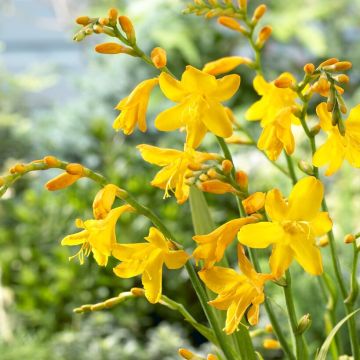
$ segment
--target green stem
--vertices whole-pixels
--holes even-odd
[[[291,288],[291,277],[290,272],[288,269],[286,272],[286,286],[283,288],[288,312],[289,316],[290,323],[292,330],[292,332],[295,338],[296,352],[296,359],[299,360],[308,359],[308,356],[305,342],[302,335],[298,330],[298,322],[295,309]]]
[[[286,159],[290,175],[290,176],[292,180],[294,186],[297,182],[298,181],[297,178],[294,167],[293,162],[291,156],[284,152]]]

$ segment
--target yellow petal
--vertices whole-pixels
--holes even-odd
[[[189,106],[187,102],[181,102],[181,103],[162,112],[157,116],[154,123],[156,128],[161,131],[172,131],[177,129],[185,125],[188,121],[188,119],[191,114],[189,110]]]
[[[251,107],[246,111],[245,116],[246,120],[250,121],[259,120],[263,118],[265,116],[267,107],[267,102],[262,99],[249,106]]]
[[[254,326],[258,324],[259,318],[259,313],[260,309],[259,305],[252,305],[249,309],[247,313],[247,318],[250,325]]]
[[[260,75],[258,75],[254,78],[253,82],[253,86],[256,91],[259,95],[264,95],[268,92],[272,85],[266,82],[264,78]]]
[[[137,145],[137,148],[140,152],[144,160],[152,164],[160,166],[165,166],[173,162],[177,159],[182,156],[182,152],[177,150],[172,149],[160,148],[153,146],[145,144]]]
[[[264,248],[270,245],[281,241],[284,236],[284,232],[282,227],[276,223],[266,222],[261,222],[259,223],[246,225],[241,228],[238,234],[238,239],[240,243],[253,248]]]
[[[124,278],[129,278],[142,274],[145,268],[145,262],[140,260],[131,260],[129,261],[125,261],[113,268],[114,273],[119,277]]]
[[[313,232],[315,236],[321,236],[329,232],[332,228],[332,222],[329,216],[328,212],[319,212],[310,224],[312,232]]]
[[[142,260],[146,258],[147,253],[152,249],[151,245],[147,243],[136,243],[132,244],[116,244],[113,249],[112,251],[112,255],[117,259],[121,261],[125,261],[129,260],[134,259]]]
[[[310,221],[315,218],[315,217],[319,211],[323,197],[324,192],[324,188],[321,182],[313,176],[309,176],[304,178],[297,182],[293,188],[289,197],[289,205],[288,220],[300,220]]]
[[[216,80],[217,82],[217,86],[216,90],[209,92],[207,96],[212,97],[221,102],[225,101],[231,98],[237,91],[240,85],[241,79],[239,75],[233,74],[232,75],[228,75]]]
[[[180,102],[187,94],[187,92],[183,87],[180,82],[170,75],[164,72],[163,71],[159,77],[159,84],[162,91],[167,98],[175,102]]]
[[[233,125],[226,112],[225,108],[219,102],[207,100],[207,105],[203,106],[202,121],[208,129],[210,131],[216,135],[225,138],[231,136],[233,131]]]
[[[303,267],[305,271],[313,275],[318,275],[322,274],[323,270],[321,254],[319,248],[315,244],[313,238],[307,234],[299,234],[291,240],[290,245],[294,253],[294,256],[298,263]]]
[[[188,65],[185,72],[183,74],[181,80],[181,85],[186,91],[190,93],[199,92],[205,94],[210,92],[216,89],[217,85],[216,78],[212,75],[208,74],[189,65]]]
[[[186,127],[187,136],[186,137],[186,146],[190,148],[197,148],[200,144],[207,132],[207,128],[203,122],[198,120],[199,119],[195,118],[187,122]]]
[[[330,131],[333,127],[331,118],[331,114],[327,109],[327,105],[325,102],[321,102],[316,108],[316,112],[319,118],[321,128],[325,131]]]
[[[149,235],[144,239],[146,240],[155,247],[164,250],[162,251],[166,251],[168,250],[168,246],[167,241],[163,234],[156,228],[155,227],[151,227],[149,231]]]
[[[170,251],[164,254],[164,260],[165,264],[168,269],[178,269],[185,265],[185,264],[189,258],[189,256],[185,251],[181,250],[176,250],[178,251]]]
[[[216,76],[217,75],[228,72],[232,70],[238,66],[242,64],[246,64],[251,62],[252,61],[248,58],[236,56],[231,56],[227,57],[224,57],[214,61],[210,62],[209,62],[203,67],[203,71]]]
[[[63,246],[71,246],[83,244],[85,242],[86,242],[89,235],[89,233],[87,230],[83,230],[83,231],[73,234],[69,235],[62,239],[61,244]]]
[[[238,244],[238,252],[237,250],[238,258],[238,264],[241,271],[241,272],[249,278],[250,278],[254,275],[255,271],[251,263],[248,259],[245,254],[245,251],[242,245]]]
[[[95,219],[104,219],[111,209],[116,197],[116,194],[119,189],[116,185],[111,184],[107,184],[97,193],[93,202],[93,212]]]
[[[95,249],[92,249],[93,255],[93,256],[95,260],[99,266],[106,266],[108,262],[108,256],[105,255],[99,252]]]
[[[145,295],[150,303],[157,303],[160,299],[162,292],[162,270],[164,258],[163,256],[163,252],[159,250],[160,251],[154,251],[147,262],[146,266],[142,275],[142,283],[144,287],[145,291]]]
[[[271,270],[275,278],[280,278],[285,272],[289,267],[293,259],[294,255],[293,251],[290,246],[280,243],[274,245],[271,256],[269,261]]]
[[[286,217],[287,209],[287,205],[282,196],[281,192],[277,189],[272,189],[274,190],[269,191],[266,196],[265,207],[266,212],[271,219],[272,220],[281,222]]]

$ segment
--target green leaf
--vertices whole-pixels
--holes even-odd
[[[331,331],[321,347],[320,350],[316,356],[315,360],[325,360],[331,344],[334,337],[341,327],[347,321],[353,316],[360,311],[360,308],[351,313],[345,317],[340,321],[337,324]]]

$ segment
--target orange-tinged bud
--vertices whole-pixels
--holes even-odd
[[[27,167],[23,164],[17,164],[12,168],[14,169],[14,173],[16,173],[20,174],[25,172],[26,168]]]
[[[340,95],[342,95],[344,93],[344,89],[341,87],[337,85],[335,85],[335,88]]]
[[[132,50],[128,48],[116,43],[108,42],[110,43],[105,43],[99,44],[95,46],[95,51],[99,53],[106,54],[111,54],[128,53]]]
[[[260,30],[256,43],[256,45],[261,48],[264,44],[269,38],[271,35],[272,31],[272,27],[270,26],[265,26]]]
[[[94,218],[97,219],[102,219],[106,217],[106,216],[110,211],[115,200],[116,196],[116,195],[120,189],[115,185],[111,184],[107,184],[97,193],[93,202],[93,210]]]
[[[341,61],[329,66],[323,67],[325,71],[326,70],[341,71],[348,70],[352,68],[352,63],[349,61]]]
[[[100,17],[98,21],[100,25],[105,26],[107,26],[109,23],[109,18],[104,17]]]
[[[305,73],[308,75],[314,74],[313,73],[315,70],[315,65],[311,63],[307,63],[304,67],[304,69],[303,67]]]
[[[208,175],[204,174],[201,174],[199,177],[199,178],[201,181],[205,181],[209,180],[209,179]]]
[[[91,22],[90,18],[87,16],[81,16],[76,18],[76,23],[80,25],[86,26],[87,25]]]
[[[246,33],[247,32],[245,28],[240,25],[235,19],[229,17],[223,16],[222,16],[218,18],[218,23],[228,28],[242,33]]]
[[[139,297],[141,297],[145,295],[145,290],[142,288],[135,288],[137,287],[133,288],[130,290],[133,295]]]
[[[43,160],[46,165],[51,168],[58,167],[60,164],[60,162],[56,157],[52,156],[45,156]]]
[[[229,184],[221,181],[217,179],[212,179],[214,180],[210,180],[203,182],[197,184],[198,188],[203,191],[215,194],[219,194],[232,193],[236,192],[236,189],[234,188]]]
[[[118,13],[117,9],[113,8],[110,8],[108,12],[109,23],[113,26],[116,25],[117,17],[118,17]]]
[[[245,199],[242,202],[243,205],[247,214],[252,214],[259,210],[263,208],[265,204],[265,197],[266,197],[265,193],[261,192],[255,192]]]
[[[286,76],[281,76],[274,81],[274,85],[279,88],[288,88],[292,86],[293,85],[293,81],[290,77]]]
[[[333,77],[337,82],[344,83],[349,83],[350,81],[350,77],[345,74],[340,74],[338,75]]]
[[[151,59],[153,63],[156,68],[160,69],[166,66],[167,64],[167,55],[165,50],[160,47],[157,47],[153,49],[151,53]]]
[[[319,65],[319,67],[322,67],[335,64],[335,63],[339,62],[339,59],[335,58],[330,58],[326,60]]]
[[[271,324],[267,324],[265,327],[265,331],[268,333],[272,333],[273,332],[273,328]]]
[[[212,354],[208,354],[207,359],[208,360],[218,360],[218,357],[216,355]]]
[[[239,184],[240,188],[246,190],[248,187],[248,178],[247,174],[243,171],[242,172],[241,170],[236,172],[236,182]]]
[[[215,179],[219,177],[219,175],[217,171],[213,168],[212,168],[208,170],[207,173],[207,174],[210,178]]]
[[[233,168],[233,164],[230,160],[226,159],[222,161],[222,169],[225,174],[229,174]]]
[[[64,172],[46,183],[45,187],[46,185],[47,190],[52,191],[63,189],[71,185],[81,178],[81,175],[72,175],[66,172]]]
[[[344,238],[344,243],[347,244],[353,243],[356,239],[356,237],[352,234],[347,234]]]
[[[263,16],[265,13],[267,9],[267,8],[265,4],[260,4],[255,10],[253,15],[252,20],[253,23],[257,23]]]
[[[120,25],[122,29],[126,35],[128,40],[132,43],[136,43],[136,39],[134,27],[130,19],[126,16],[119,16],[118,20]]]
[[[327,235],[324,236],[319,239],[317,246],[318,245],[320,247],[325,247],[329,244],[329,240]]]
[[[84,168],[81,164],[75,163],[71,163],[66,166],[66,172],[72,175],[83,175],[84,173]]]
[[[182,348],[178,350],[179,355],[184,359],[189,360],[191,360],[195,358],[197,356],[189,350]]]
[[[263,347],[266,349],[279,349],[281,348],[280,344],[277,340],[271,339],[265,339],[263,342]]]
[[[238,5],[241,9],[245,10],[247,7],[247,0],[238,0]]]

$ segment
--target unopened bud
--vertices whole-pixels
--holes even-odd
[[[309,63],[305,65],[303,69],[304,69],[304,72],[308,75],[314,74],[313,73],[315,70],[315,65],[311,63]]]
[[[209,177],[205,174],[204,173],[200,175],[199,178],[201,181],[205,181],[209,180]]]
[[[135,44],[136,42],[135,30],[133,25],[130,19],[126,16],[119,16],[118,20],[121,27],[124,32],[125,33],[127,38],[131,44]]]
[[[54,191],[58,190],[63,189],[71,185],[81,178],[81,175],[72,175],[66,172],[65,172],[47,182],[45,186],[49,191]]]
[[[340,74],[338,75],[333,77],[337,82],[344,83],[349,83],[350,79],[346,74]]]
[[[117,9],[113,8],[110,8],[108,12],[108,16],[110,25],[115,26],[117,21],[118,12]]]
[[[214,180],[209,180],[204,182],[198,183],[197,184],[198,188],[204,192],[207,192],[215,194],[219,194],[232,193],[236,192],[236,189],[231,185],[217,179],[212,179]]]
[[[272,31],[272,27],[270,26],[264,26],[260,31],[257,39],[256,44],[258,48],[262,48],[271,35]]]
[[[71,163],[66,166],[66,172],[72,175],[83,175],[84,173],[84,168],[81,164],[75,163]]]
[[[255,192],[248,197],[242,201],[242,203],[247,214],[252,214],[259,210],[263,208],[265,204],[265,197],[266,197],[265,193],[261,192]]]
[[[242,172],[241,170],[236,172],[236,178],[235,176],[236,181],[239,185],[242,190],[247,190],[248,186],[248,178],[247,174],[243,171]]]
[[[309,314],[305,314],[299,321],[296,332],[298,334],[302,334],[310,327],[312,322],[311,315]]]
[[[60,162],[56,157],[52,156],[45,156],[43,160],[46,165],[51,168],[58,167],[60,164]]]
[[[208,354],[207,359],[208,360],[218,360],[218,357],[216,355],[212,354]]]
[[[88,16],[81,16],[76,18],[76,22],[77,24],[85,26],[89,24],[91,20],[90,19]]]
[[[310,134],[313,136],[315,136],[320,132],[321,128],[320,124],[318,124],[314,126],[310,129]]]
[[[100,25],[105,26],[107,26],[109,23],[109,18],[104,17],[100,17],[98,21]]]
[[[356,237],[352,234],[347,234],[344,238],[344,243],[347,244],[353,243],[356,239]]]
[[[93,32],[94,32],[92,28],[89,27],[84,30],[86,35],[88,36],[93,34]]]
[[[329,243],[329,239],[327,235],[326,235],[322,237],[321,237],[318,242],[318,246],[321,247],[326,247]]]
[[[340,61],[338,60],[340,59],[334,58],[330,58],[326,60],[319,65],[320,68],[326,66],[332,65]]]
[[[288,88],[292,86],[293,85],[293,81],[290,77],[286,76],[281,76],[274,81],[274,85],[279,88]]]
[[[95,46],[95,51],[102,54],[111,54],[128,53],[128,54],[132,51],[131,49],[119,44],[115,43],[103,43]]]
[[[14,173],[16,173],[20,174],[25,172],[26,168],[27,167],[23,164],[17,164],[12,168],[14,169]]]
[[[329,71],[343,71],[351,69],[352,65],[352,63],[348,61],[341,61],[343,62],[338,62],[331,65],[324,66],[323,69]]]
[[[264,4],[262,4],[256,8],[253,15],[252,19],[252,23],[256,24],[263,16],[265,13],[267,9],[266,5]]]
[[[275,349],[279,349],[281,348],[280,344],[277,340],[273,339],[265,339],[263,342],[263,347],[266,349],[272,350]]]
[[[82,41],[86,36],[86,33],[82,30],[78,32],[74,35],[73,40],[78,42]]]
[[[233,165],[231,161],[227,159],[225,159],[224,161],[223,159],[222,165],[222,169],[225,174],[229,174],[233,168]]]
[[[230,29],[237,31],[241,33],[247,33],[247,30],[242,26],[234,19],[230,17],[222,16],[218,18],[218,23]]]
[[[93,31],[97,34],[103,33],[104,31],[104,30],[103,26],[96,24],[93,26]]]
[[[213,168],[212,168],[208,170],[207,173],[207,174],[210,178],[215,179],[219,177],[219,173]]]
[[[167,64],[167,55],[165,50],[160,47],[157,47],[153,49],[151,53],[151,59],[153,63],[156,68],[160,69],[166,66]]]
[[[238,6],[241,8],[239,9],[246,10],[247,6],[247,0],[238,0]]]
[[[273,328],[271,324],[267,324],[265,327],[265,331],[268,333],[272,333],[273,332]]]
[[[300,170],[307,174],[311,176],[314,175],[314,170],[312,166],[307,162],[303,160],[301,160],[298,162],[298,166]]]
[[[133,295],[139,297],[141,297],[145,295],[145,290],[142,288],[135,288],[137,287],[133,288],[130,290]]]
[[[196,355],[189,350],[182,348],[178,350],[179,355],[184,359],[189,360],[191,360],[196,359]]]

